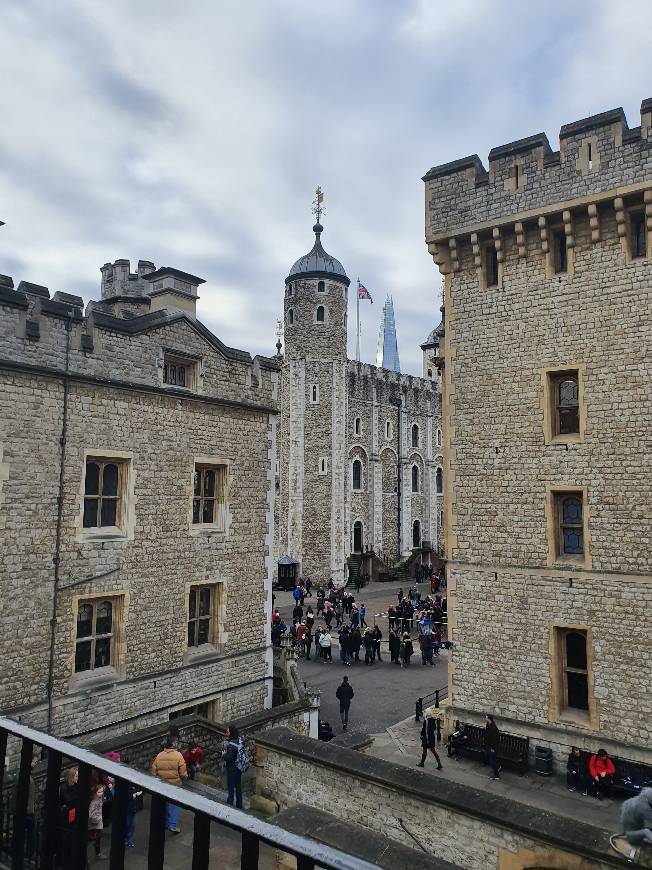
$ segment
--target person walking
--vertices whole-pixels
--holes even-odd
[[[306,656],[305,656],[307,660],[311,660],[311,649],[313,641],[313,636],[309,627],[307,627],[304,637],[305,649]]]
[[[227,783],[227,804],[233,805],[235,796],[235,804],[236,808],[242,809],[242,800],[241,779],[243,771],[243,762],[248,767],[248,759],[243,761],[242,756],[247,753],[243,742],[236,727],[230,724],[227,733],[227,738],[222,756],[225,764]]]
[[[332,650],[331,652],[332,637],[328,628],[327,628],[320,634],[319,642],[322,653],[323,661],[326,662],[332,662]]]
[[[165,747],[154,759],[151,769],[151,774],[172,785],[181,785],[183,780],[188,778],[187,768],[183,756],[175,747],[175,738],[169,733],[165,742]],[[179,816],[180,810],[179,806],[167,800],[166,805],[166,829],[176,834],[180,833],[179,823]]]
[[[351,701],[354,696],[354,692],[351,685],[349,684],[348,677],[344,676],[342,682],[336,690],[336,697],[339,701],[340,707],[340,713],[343,729],[345,732],[347,729],[350,705]]]
[[[106,856],[101,853],[102,832],[104,827],[102,810],[104,798],[104,786],[98,782],[91,788],[91,793],[88,811],[88,841],[93,842],[95,858],[102,859]]]
[[[362,643],[362,639],[359,627],[355,626],[351,628],[350,637],[350,647],[353,661],[359,661],[359,654]]]
[[[359,608],[360,628],[366,628],[367,624],[365,620],[366,612],[365,604],[361,604]]]
[[[436,725],[436,721],[433,716],[429,715],[423,721],[420,735],[422,748],[422,756],[420,761],[416,766],[424,767],[428,749],[433,754],[437,763],[437,770],[441,770],[442,766],[440,758],[436,750],[437,740]]]
[[[339,631],[340,660],[344,666],[350,666],[350,635],[348,627],[345,624]]]
[[[381,651],[382,633],[379,626],[376,624],[373,629],[372,635],[374,642],[374,652],[375,656],[379,662],[382,662],[381,655]]]
[[[492,771],[492,780],[496,780],[500,778],[499,776],[498,751],[499,746],[500,732],[494,721],[492,714],[486,714],[485,718],[486,722],[484,740],[484,747],[486,763],[490,764]]]

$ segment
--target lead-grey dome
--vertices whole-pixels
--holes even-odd
[[[320,238],[323,228],[318,222],[313,228],[316,236],[314,245],[310,252],[306,254],[294,263],[285,282],[297,277],[336,277],[348,286],[350,281],[341,262],[326,252],[321,243]]]

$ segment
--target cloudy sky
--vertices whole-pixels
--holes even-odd
[[[491,0],[240,0],[0,0],[0,220],[0,272],[92,298],[99,293],[99,265],[119,258],[148,259],[205,277],[199,316],[227,343],[257,353],[273,354],[284,279],[292,262],[312,246],[310,203],[317,183],[326,190],[324,247],[343,262],[353,281],[358,275],[374,295],[374,306],[363,305],[363,360],[372,361],[384,295],[394,295],[402,370],[420,374],[420,344],[437,320],[440,280],[424,244],[422,176],[430,166],[476,152],[485,160],[490,147],[545,130],[555,149],[560,125],[622,104],[631,126],[638,125],[640,100],[652,95],[649,42],[652,25],[651,0],[548,0],[544,3]]]

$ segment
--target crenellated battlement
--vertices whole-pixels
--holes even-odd
[[[101,296],[102,300],[118,297],[127,297],[134,298],[147,296],[151,290],[150,282],[144,280],[144,276],[154,272],[156,267],[152,261],[139,260],[136,272],[132,273],[129,259],[119,259],[111,263],[105,263],[101,268],[102,277],[101,286]]]
[[[652,185],[652,98],[641,102],[641,126],[629,128],[622,107],[564,125],[559,133],[560,149],[554,152],[544,132],[491,149],[487,169],[476,154],[432,168],[423,178],[426,190],[426,240],[434,256],[439,256],[434,246],[445,239],[512,222],[530,219],[548,210],[612,198]]]
[[[371,397],[372,388],[380,392],[384,399],[390,398],[392,394],[398,400],[400,395],[406,396],[407,403],[411,405],[414,395],[412,391],[421,391],[425,394],[431,393],[434,397],[437,393],[437,386],[434,382],[414,375],[399,373],[369,364],[349,360],[347,369],[350,395]]]

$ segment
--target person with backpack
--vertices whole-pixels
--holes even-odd
[[[232,725],[228,727],[227,738],[222,756],[225,764],[227,784],[227,804],[233,805],[235,796],[235,804],[236,808],[242,809],[242,801],[241,780],[242,774],[250,767],[248,751],[236,727]]]
[[[348,677],[344,676],[342,682],[336,691],[336,697],[339,701],[340,707],[340,713],[343,729],[345,732],[347,730],[349,710],[351,701],[354,696],[354,692],[348,681]]]

